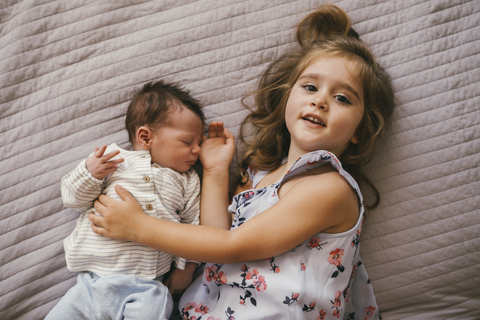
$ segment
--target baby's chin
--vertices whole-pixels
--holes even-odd
[[[194,164],[187,164],[187,165],[175,168],[171,168],[174,170],[180,173],[186,173],[186,172],[190,171],[190,168],[191,170]]]

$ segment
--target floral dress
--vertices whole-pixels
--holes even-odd
[[[319,233],[307,240],[281,255],[260,260],[243,263],[219,264],[207,263],[203,273],[189,288],[182,297],[179,306],[183,319],[210,320],[297,319],[380,319],[378,309],[370,282],[364,266],[359,257],[359,244],[364,212],[362,197],[356,182],[342,167],[335,155],[326,151],[316,151],[306,154],[298,159],[286,174],[277,182],[264,188],[248,190],[235,196],[228,210],[235,214],[231,229],[237,228],[247,220],[269,208],[279,200],[277,192],[283,182],[292,177],[325,164],[330,164],[348,181],[359,197],[360,215],[356,225],[346,232],[335,234]],[[254,188],[267,172],[249,171]],[[301,212],[291,212],[297,215],[302,219]]]

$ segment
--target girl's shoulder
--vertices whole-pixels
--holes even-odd
[[[358,184],[352,176],[348,172],[344,170],[340,161],[334,154],[324,150],[318,150],[306,154],[299,158],[290,168],[282,179],[282,183],[283,183],[299,175],[304,176],[314,176],[319,173],[334,172],[338,174],[328,174],[329,178],[335,180],[345,180],[355,192],[362,202],[363,200]],[[327,176],[323,176],[324,179]],[[323,167],[323,169],[319,168]]]
[[[327,196],[331,199],[335,198],[340,199],[350,195],[356,197],[358,194],[349,181],[342,175],[340,171],[330,165],[321,164],[321,165],[311,167],[307,170],[297,170],[293,173],[287,173],[279,183],[278,189],[280,198],[290,190],[294,188],[296,189],[296,193],[300,195],[305,194],[317,194],[321,195],[325,202]]]
[[[326,164],[328,164],[334,168],[335,170],[340,172],[343,168],[340,162],[334,154],[324,150],[318,150],[305,154],[297,159],[295,163],[291,166],[285,175],[285,178],[307,171],[310,171],[315,169]]]
[[[362,197],[357,184],[346,171],[344,171],[340,163],[333,154],[326,152],[315,152],[314,155],[308,154],[307,159],[299,159],[300,163],[293,165],[289,173],[286,174],[279,186],[279,198],[283,200],[283,205],[286,201],[295,203],[298,209],[304,212],[312,212],[310,218],[312,223],[323,227],[321,232],[328,233],[343,233],[355,227],[362,218],[363,212]],[[306,205],[299,205],[299,203],[309,203]]]

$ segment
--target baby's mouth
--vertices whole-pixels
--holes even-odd
[[[320,119],[313,116],[307,116],[303,117],[303,120],[309,121],[315,124],[322,125],[320,126],[326,127],[325,123],[323,123]]]

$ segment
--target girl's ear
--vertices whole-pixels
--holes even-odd
[[[350,140],[351,143],[354,144],[358,144],[359,142],[359,137],[360,137],[362,132],[361,125],[360,123],[356,129],[354,134]]]
[[[137,129],[136,138],[137,144],[140,149],[144,150],[148,150],[151,148],[152,136],[153,134],[151,129],[145,126],[142,126]]]
[[[350,142],[354,144],[358,144],[358,137],[356,133],[351,139]]]

